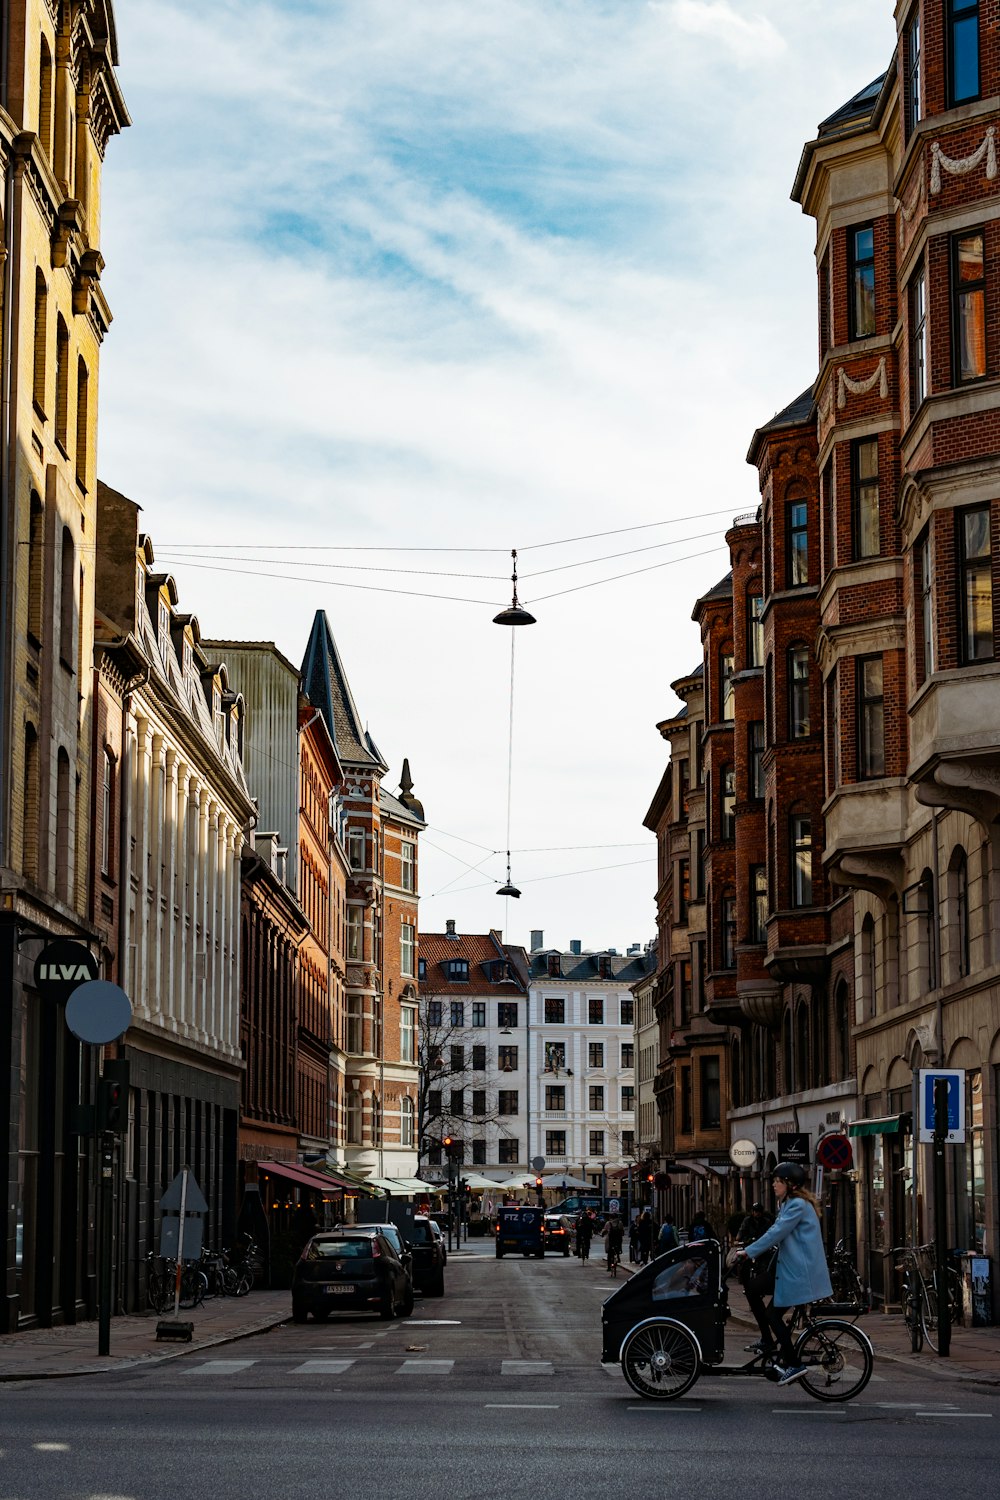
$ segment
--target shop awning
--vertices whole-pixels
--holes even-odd
[[[853,1137],[904,1134],[910,1131],[912,1117],[910,1111],[889,1116],[866,1118],[848,1123],[848,1134]]]
[[[441,1191],[432,1185],[417,1178],[407,1178],[397,1179],[377,1177],[373,1177],[366,1180],[367,1185],[378,1187],[392,1194],[408,1195]]]
[[[707,1176],[709,1169],[708,1164],[701,1161],[690,1159],[679,1159],[676,1163],[676,1168],[666,1168],[668,1173],[677,1168],[690,1171],[701,1176]]]
[[[261,1160],[258,1164],[258,1170],[269,1175],[281,1177],[300,1186],[304,1186],[313,1191],[322,1191],[328,1193],[342,1192],[344,1184],[332,1176],[324,1173],[319,1173],[297,1164]]]

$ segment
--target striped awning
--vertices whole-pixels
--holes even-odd
[[[909,1134],[912,1117],[910,1111],[883,1117],[873,1117],[858,1120],[848,1123],[848,1134],[853,1137],[903,1134]]]

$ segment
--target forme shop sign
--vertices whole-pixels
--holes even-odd
[[[99,974],[99,961],[84,944],[67,939],[58,939],[46,945],[35,960],[34,969],[35,986],[44,999],[52,1001],[66,1001],[78,986],[97,979]]]

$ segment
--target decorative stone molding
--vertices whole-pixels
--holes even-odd
[[[970,174],[985,160],[985,175],[988,180],[997,178],[996,136],[994,126],[990,126],[978,148],[967,157],[961,159],[948,157],[942,150],[938,140],[931,144],[930,194],[935,195],[941,193],[942,181],[941,176],[942,170],[953,176],[962,176]]]
[[[775,989],[739,995],[739,1005],[744,1017],[751,1023],[762,1025],[770,1029],[775,1029],[779,1026],[784,1008],[784,999],[780,989]]]
[[[883,356],[870,376],[863,380],[855,381],[848,375],[843,367],[838,368],[838,383],[837,406],[840,411],[846,407],[848,393],[861,395],[868,393],[878,384],[880,398],[885,399],[888,395],[888,377],[885,357]]]
[[[885,904],[894,897],[900,897],[905,881],[905,864],[901,853],[856,852],[842,855],[836,864],[829,869],[829,877],[832,884],[868,891]]]
[[[939,760],[916,786],[916,799],[923,805],[961,811],[975,818],[989,831],[1000,814],[1000,765],[992,756],[988,762],[968,760]]]

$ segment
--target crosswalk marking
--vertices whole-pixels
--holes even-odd
[[[208,1361],[183,1373],[191,1374],[226,1375],[238,1373],[249,1368],[259,1362],[254,1359],[236,1360],[219,1359]]]
[[[456,1362],[452,1359],[429,1360],[410,1359],[403,1362],[394,1373],[401,1374],[417,1374],[440,1375],[450,1374]]]
[[[511,1359],[504,1359],[501,1364],[501,1375],[506,1376],[545,1376],[554,1374],[553,1364],[547,1361],[534,1361]]]
[[[345,1373],[356,1362],[352,1359],[311,1359],[293,1368],[289,1373],[294,1375],[298,1374],[311,1375],[337,1375]]]

